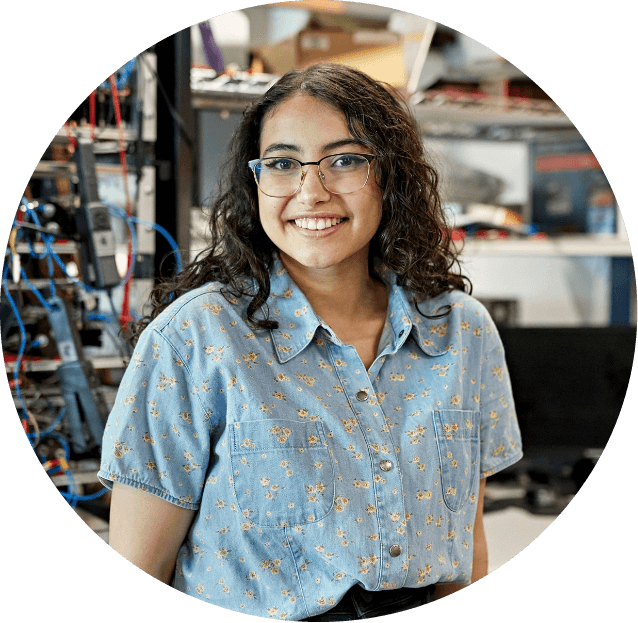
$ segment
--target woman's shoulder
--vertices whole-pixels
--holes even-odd
[[[478,346],[482,342],[481,349],[490,348],[495,345],[498,334],[496,327],[485,305],[473,296],[460,290],[449,290],[417,303],[417,312],[413,316],[422,348],[430,355],[435,355],[450,351],[454,352],[464,343],[464,350],[470,343],[464,341],[465,337],[470,335],[471,344]],[[472,348],[471,353],[480,352]],[[473,339],[479,337],[479,342]]]
[[[422,314],[433,317],[441,314],[452,315],[462,320],[465,320],[477,316],[483,319],[489,316],[486,307],[475,297],[459,289],[454,289],[442,292],[433,297],[428,298],[418,303],[418,307]]]
[[[232,321],[239,322],[248,303],[247,297],[234,294],[227,286],[218,282],[210,282],[180,296],[172,302],[150,323],[147,328],[163,332],[172,328],[182,328],[186,325],[195,325],[210,324],[211,319],[216,324],[222,323],[232,317]]]

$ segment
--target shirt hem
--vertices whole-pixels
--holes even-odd
[[[495,467],[488,470],[482,471],[480,475],[480,479],[483,479],[492,475],[512,465],[520,460],[523,456],[523,452],[519,451],[518,453],[506,460],[500,463]]]
[[[199,503],[185,501],[175,497],[166,491],[149,484],[136,480],[126,476],[122,476],[114,473],[108,473],[104,470],[100,470],[97,475],[98,478],[103,485],[112,491],[114,481],[142,490],[173,504],[189,510],[199,510]]]

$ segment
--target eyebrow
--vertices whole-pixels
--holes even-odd
[[[359,146],[364,147],[366,146],[364,142],[351,136],[350,138],[340,139],[329,143],[323,146],[322,151],[328,151],[346,146]],[[264,150],[262,157],[265,157],[267,154],[278,151],[290,151],[300,153],[301,151],[299,147],[293,144],[281,143],[277,143],[269,146]]]

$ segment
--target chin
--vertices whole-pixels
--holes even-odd
[[[366,248],[348,252],[346,249],[334,249],[331,251],[301,253],[297,252],[288,253],[284,250],[279,251],[284,263],[288,261],[300,268],[308,270],[325,270],[336,267],[357,264],[361,262],[367,265],[369,248]]]
[[[305,268],[318,270],[325,269],[338,265],[343,258],[339,258],[316,256],[303,256],[286,254],[288,259],[291,260],[298,265]]]

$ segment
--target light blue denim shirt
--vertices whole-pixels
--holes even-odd
[[[116,480],[198,512],[178,555],[174,588],[228,609],[269,618],[297,620],[329,610],[357,582],[369,591],[422,586],[438,582],[470,583],[474,528],[479,480],[521,459],[521,442],[503,350],[496,328],[481,303],[459,291],[445,293],[418,306],[429,317],[451,306],[450,315],[434,320],[423,317],[389,271],[382,274],[390,295],[387,319],[376,360],[367,372],[354,348],[343,343],[319,317],[277,259],[271,278],[270,314],[280,325],[274,331],[253,331],[241,317],[248,300],[228,301],[220,294],[220,284],[209,284],[177,299],[144,330],[122,382],[105,431],[100,477],[107,485]]]

